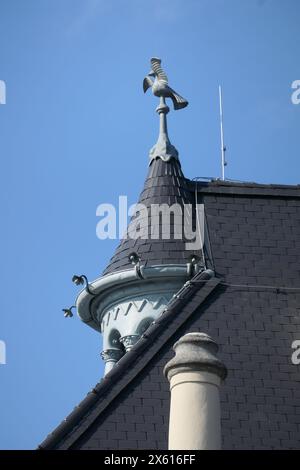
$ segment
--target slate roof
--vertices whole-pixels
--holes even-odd
[[[167,441],[169,406],[169,385],[162,372],[164,365],[173,356],[172,347],[177,338],[190,331],[206,331],[220,346],[220,358],[228,367],[228,376],[221,389],[222,430],[223,449],[300,449],[300,367],[291,363],[292,342],[300,337],[300,186],[266,185],[214,181],[207,183],[197,183],[197,197],[204,205],[217,278],[198,283],[200,274],[184,287],[160,318],[134,347],[88,395],[71,414],[41,445],[40,449],[167,449]],[[186,180],[187,188],[194,192],[196,183]]]
[[[146,180],[138,202],[150,208],[152,204],[167,204],[170,206],[176,203],[181,205],[186,204],[195,205],[195,200],[194,191],[188,185],[188,180],[185,179],[179,161],[172,158],[170,161],[166,162],[159,158],[155,158],[150,164]],[[186,264],[191,252],[186,250],[185,245],[186,241],[184,237],[180,240],[172,239],[163,239],[162,231],[158,239],[145,239],[139,238],[135,240],[128,238],[123,239],[117,249],[103,273],[103,275],[124,269],[132,268],[127,256],[132,252],[136,252],[141,258],[142,265],[149,266],[160,264]],[[151,221],[149,216],[148,227],[151,234]],[[130,230],[133,220],[127,229]]]
[[[206,182],[189,180],[184,177],[179,160],[172,159],[166,163],[159,158],[151,161],[143,189],[137,202],[143,204],[148,208],[153,204],[166,204],[171,205],[177,203],[181,205],[188,204],[195,206],[195,191],[198,195],[198,203],[202,203],[202,194],[211,193],[241,194],[245,196],[256,195],[279,197],[293,197],[299,190],[300,186],[278,185],[268,185],[245,182],[232,182],[217,180]],[[186,250],[186,239],[177,240],[173,239],[164,240],[161,233],[159,239],[155,240],[150,238],[144,240],[140,238],[134,240],[127,238],[121,241],[103,273],[103,275],[133,267],[127,257],[132,252],[136,252],[141,258],[141,263],[146,266],[161,264],[186,264],[192,252]],[[211,267],[210,254],[206,252],[206,260]],[[151,222],[149,218],[149,234],[151,230]],[[201,259],[202,254],[198,253]]]

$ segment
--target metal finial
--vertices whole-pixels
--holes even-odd
[[[166,103],[165,98],[172,98],[174,109],[176,110],[184,108],[188,105],[188,101],[181,96],[168,86],[168,77],[161,67],[161,60],[157,58],[151,58],[151,70],[144,79],[143,84],[144,93],[151,87],[154,95],[160,98],[160,103],[156,110],[160,116],[160,130],[158,140],[154,147],[150,151],[150,162],[157,157],[158,157],[165,161],[169,161],[172,157],[178,160],[178,151],[171,143],[168,136],[166,115],[169,111],[169,108]],[[155,77],[154,81],[149,77]]]

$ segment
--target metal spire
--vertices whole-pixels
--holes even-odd
[[[164,161],[168,161],[172,158],[179,160],[179,155],[177,150],[171,143],[169,139],[167,127],[167,113],[169,112],[169,108],[166,104],[164,97],[160,97],[160,103],[156,110],[160,117],[159,135],[156,143],[151,149],[149,153],[150,163],[154,159],[158,157]]]
[[[160,121],[159,136],[156,144],[152,148],[149,153],[150,161],[158,157],[165,161],[169,161],[172,157],[179,161],[177,149],[171,144],[168,136],[167,125],[167,120],[166,116],[170,110],[166,103],[165,99],[170,98],[172,99],[175,110],[181,109],[187,106],[188,102],[168,85],[168,77],[161,67],[161,60],[157,58],[151,58],[151,70],[148,75],[144,78],[143,85],[144,92],[151,87],[154,95],[160,98],[160,103],[156,110],[160,117]],[[155,77],[154,81],[149,77]]]

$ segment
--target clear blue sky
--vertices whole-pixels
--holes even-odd
[[[299,141],[300,107],[291,103],[291,83],[299,78],[300,0],[73,0],[0,0],[0,79],[5,80],[7,88],[7,105],[0,105],[1,209],[1,282],[0,338],[7,344],[7,365],[0,365],[0,449],[33,448],[69,413],[102,376],[100,336],[76,318],[64,319],[61,308],[72,305],[78,289],[71,282],[72,274],[86,273],[91,281],[99,276],[114,250],[117,241],[101,241],[96,238],[96,206],[103,202],[116,203],[120,194],[128,195],[131,204],[136,201],[147,171],[148,150],[156,142],[158,123],[155,113],[156,99],[142,93],[142,80],[148,70],[150,56],[161,56],[172,86],[187,98],[191,104],[186,109],[169,115],[170,138],[180,152],[183,169],[187,177],[220,175],[218,103],[218,83],[223,85],[228,166],[227,178],[269,183],[299,184]]]

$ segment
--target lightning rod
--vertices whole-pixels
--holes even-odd
[[[224,140],[223,119],[223,108],[222,93],[222,89],[220,85],[219,86],[219,99],[220,119],[220,127],[221,147],[221,170],[222,174],[221,178],[224,182],[225,178],[225,167],[227,163],[225,159],[226,146],[224,144]]]

